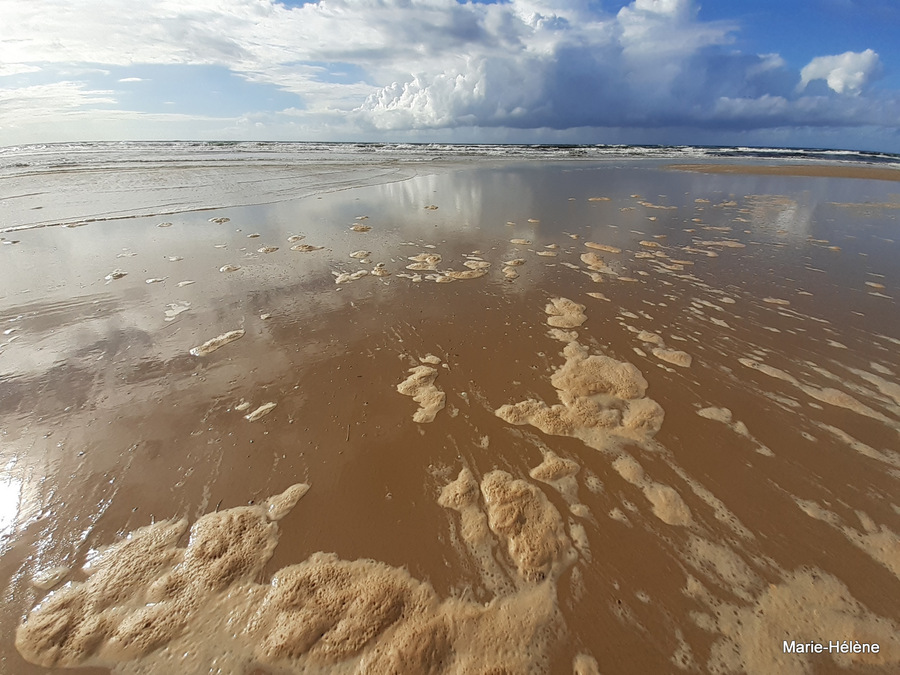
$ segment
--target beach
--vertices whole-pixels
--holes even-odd
[[[583,156],[568,148],[549,156],[324,146],[303,152],[254,148],[89,149],[7,153],[0,182],[0,566],[5,602],[0,617],[0,670],[12,673],[247,673],[769,673],[896,672],[900,665],[900,168],[811,159]]]

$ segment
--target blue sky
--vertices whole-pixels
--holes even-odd
[[[688,0],[507,0],[503,2],[463,2],[456,0],[323,0],[317,3],[264,0],[0,0],[0,145],[77,140],[197,139],[699,144],[834,147],[900,153],[900,0],[754,0],[699,3]]]

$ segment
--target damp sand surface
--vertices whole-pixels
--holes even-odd
[[[895,167],[885,168],[845,163],[819,163],[815,164],[781,163],[761,163],[757,164],[716,162],[700,164],[674,164],[669,166],[670,169],[707,173],[817,177],[889,181],[900,181],[900,171]]]
[[[878,176],[827,172],[672,172],[653,162],[475,162],[418,167],[418,175],[373,186],[368,172],[349,190],[298,195],[271,206],[225,205],[220,208],[94,222],[74,204],[84,227],[22,229],[0,253],[0,570],[5,588],[0,620],[0,670],[23,675],[57,674],[433,672],[597,673],[893,673],[900,669],[900,350],[896,188]],[[783,640],[878,643],[879,653],[784,654]]]

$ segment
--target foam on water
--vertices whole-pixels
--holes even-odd
[[[554,298],[545,306],[545,311],[549,316],[547,320],[548,325],[557,328],[573,328],[581,325],[587,320],[587,316],[584,314],[585,306],[574,302],[566,298]]]
[[[413,421],[420,423],[428,423],[433,421],[438,412],[445,407],[446,394],[434,384],[439,374],[437,370],[427,365],[420,365],[409,370],[410,374],[404,381],[397,385],[397,391],[403,395],[412,397],[415,402],[419,404],[419,409],[413,414]]]
[[[49,667],[102,666],[130,675],[167,673],[248,672],[255,667],[290,673],[406,672],[410,673],[539,672],[546,670],[553,639],[565,629],[556,599],[556,581],[575,562],[576,554],[559,513],[537,487],[499,470],[484,475],[480,488],[466,468],[442,491],[440,503],[462,514],[462,539],[470,545],[475,563],[496,576],[494,599],[487,604],[440,598],[430,584],[413,578],[406,570],[372,560],[344,560],[331,553],[315,552],[302,562],[278,569],[267,582],[257,582],[278,541],[277,521],[286,516],[309,489],[300,483],[258,505],[233,508],[204,515],[192,526],[186,547],[177,545],[187,527],[186,520],[166,520],[136,530],[121,541],[104,548],[92,559],[85,581],[72,582],[50,594],[30,612],[16,632],[16,649],[32,663]],[[492,552],[503,546],[500,567]]]
[[[690,525],[693,521],[690,510],[678,493],[671,487],[655,481],[648,477],[639,463],[631,455],[622,454],[612,463],[612,467],[627,481],[640,489],[651,504],[653,513],[662,521],[669,525],[681,526]]]
[[[820,570],[800,568],[786,573],[778,584],[770,584],[756,596],[751,604],[739,606],[715,598],[695,580],[690,580],[686,592],[707,605],[711,613],[695,614],[694,618],[699,627],[719,635],[714,643],[706,666],[707,672],[718,674],[744,672],[750,675],[767,675],[774,673],[801,675],[811,672],[812,660],[821,657],[783,652],[783,635],[797,642],[820,642],[828,636],[850,636],[859,642],[878,643],[881,647],[879,654],[834,654],[825,656],[844,668],[867,665],[882,666],[900,663],[900,625],[870,612],[855,599],[840,580]]]
[[[260,406],[250,413],[244,416],[249,421],[254,422],[269,414],[277,405],[275,402],[268,402]]]
[[[575,436],[597,450],[608,451],[618,448],[626,439],[639,442],[651,439],[663,424],[664,412],[660,405],[646,396],[647,382],[635,365],[592,353],[577,341],[577,335],[554,328],[554,337],[567,343],[563,351],[566,362],[554,371],[550,380],[557,392],[560,403],[551,405],[535,399],[504,405],[494,411],[497,416],[512,424],[521,425],[529,424],[550,435]],[[555,325],[554,320],[573,315],[577,310],[578,322],[564,321],[566,325],[580,325],[584,307],[562,298],[548,305],[548,324]]]
[[[199,346],[190,349],[190,354],[194,356],[205,356],[243,337],[246,333],[242,328],[224,333],[203,343]]]

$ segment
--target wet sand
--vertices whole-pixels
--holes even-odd
[[[431,672],[435,673],[896,672],[900,666],[900,263],[897,186],[873,176],[673,171],[655,162],[472,162],[417,168],[411,177],[278,202],[6,232],[0,242],[0,454],[0,574],[5,582],[0,671],[14,673],[154,673]],[[784,654],[784,641],[878,643],[879,653]]]
[[[671,169],[704,173],[718,173],[817,177],[844,178],[854,178],[867,180],[900,181],[900,171],[894,168],[886,168],[870,166],[862,166],[843,163],[804,164],[794,163],[770,164],[722,163],[684,164],[674,164],[669,166]]]

